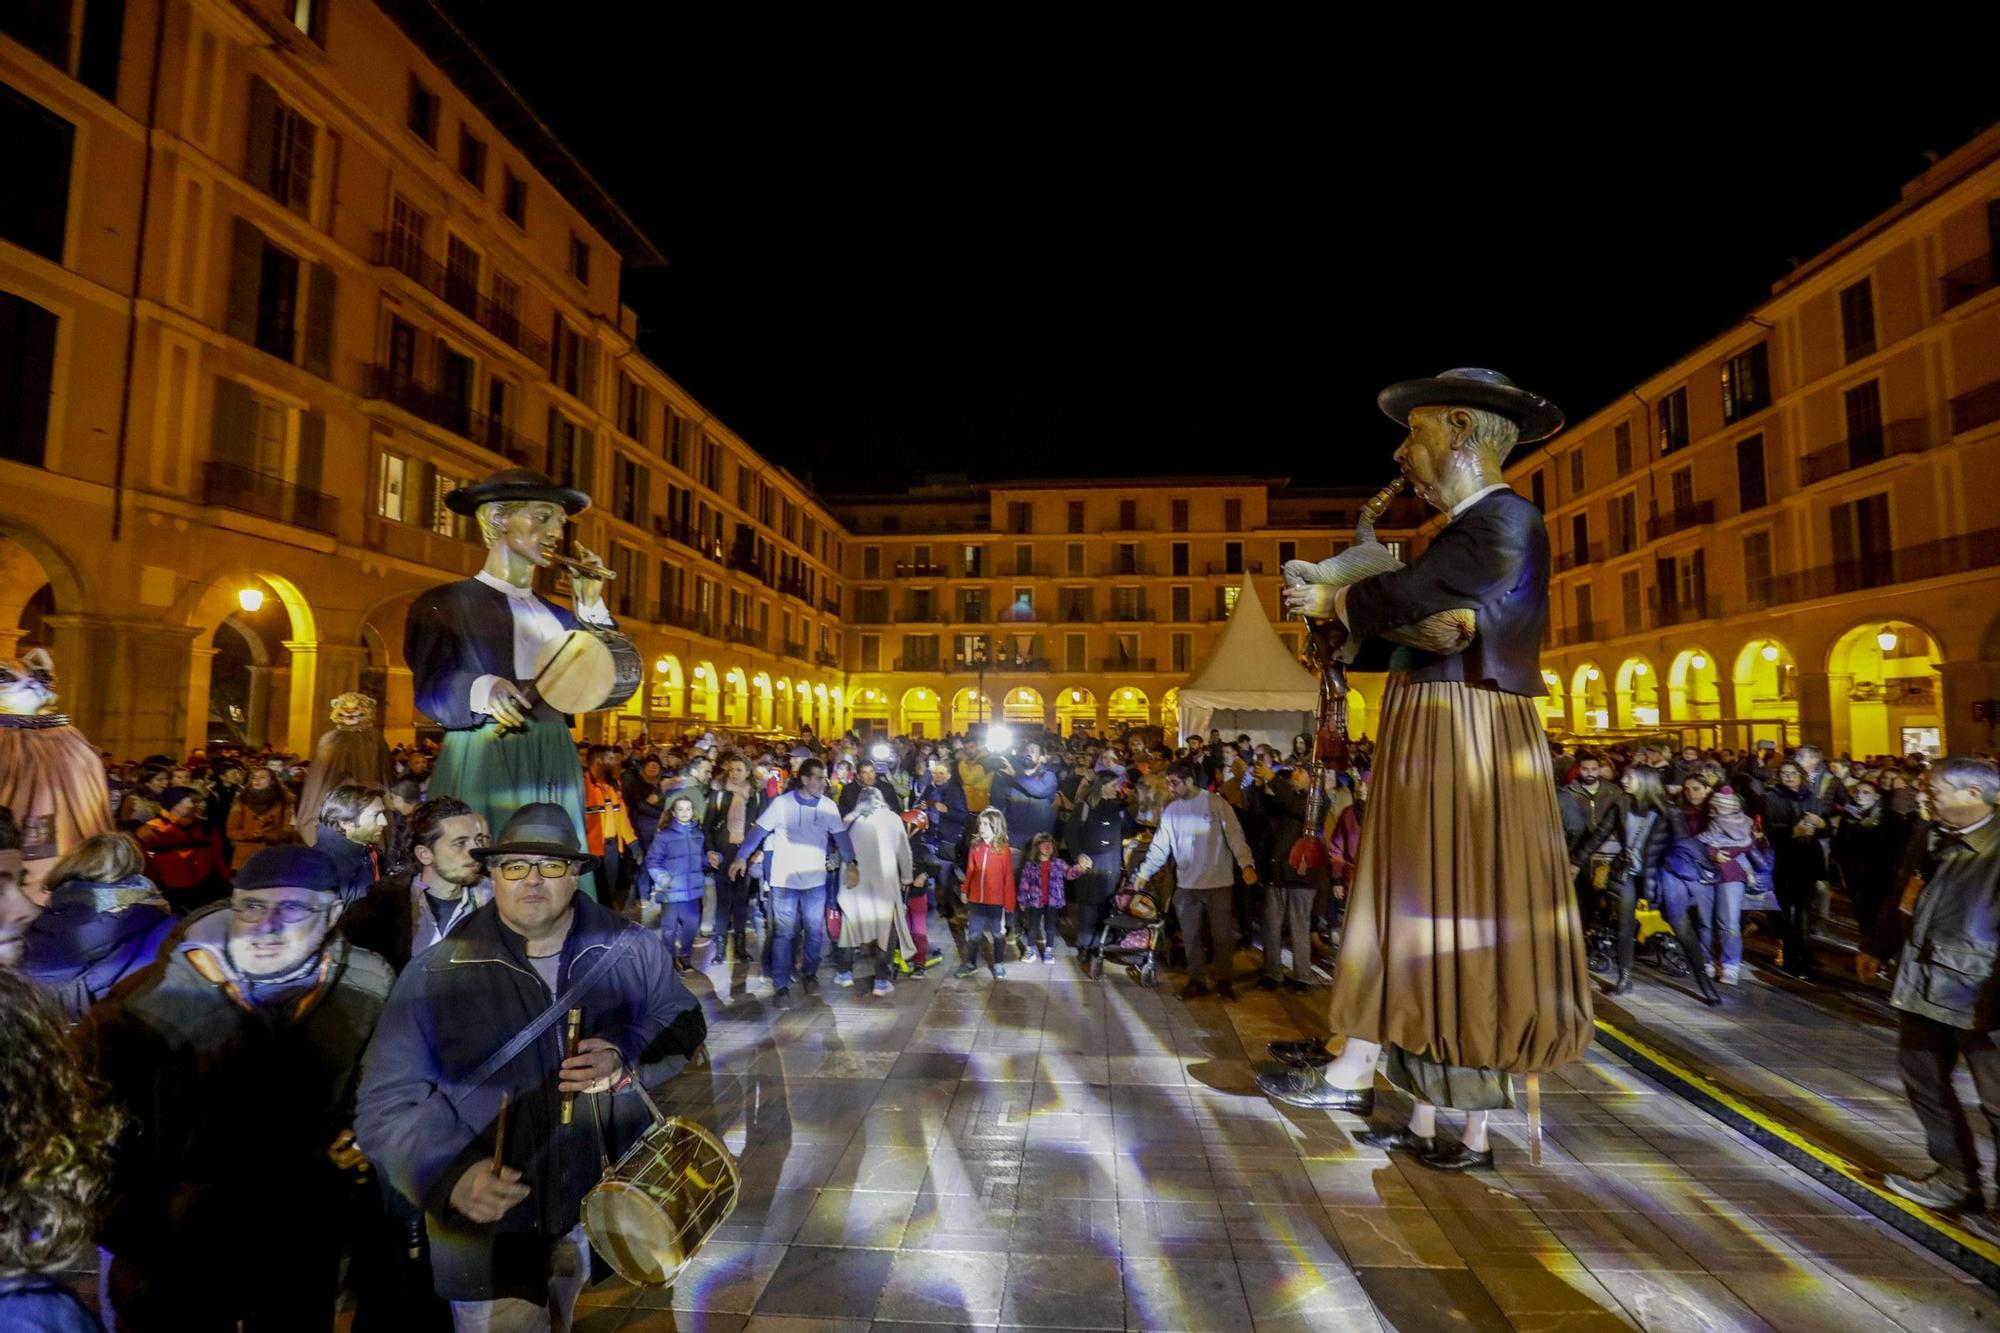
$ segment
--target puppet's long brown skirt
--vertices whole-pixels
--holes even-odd
[[[1449,682],[1413,682],[1396,675],[1385,694],[1370,793],[1332,994],[1332,1031],[1403,1049],[1401,1063],[1455,1067],[1454,1072],[1533,1073],[1555,1069],[1580,1057],[1592,1038],[1591,984],[1558,810],[1546,734],[1532,698]],[[1465,1099],[1424,1096],[1445,1105],[1467,1106]]]

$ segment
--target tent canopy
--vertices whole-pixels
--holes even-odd
[[[1248,732],[1254,741],[1267,742],[1288,751],[1292,735],[1312,732],[1318,699],[1318,683],[1278,635],[1250,579],[1246,575],[1228,623],[1201,668],[1178,694],[1178,722],[1182,737],[1216,728],[1229,737]]]

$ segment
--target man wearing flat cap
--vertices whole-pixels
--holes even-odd
[[[475,517],[490,555],[474,577],[431,589],[416,599],[406,621],[405,654],[414,678],[416,707],[446,730],[427,794],[457,797],[496,829],[525,804],[550,801],[569,811],[581,828],[584,812],[582,776],[567,717],[530,692],[542,647],[584,624],[611,630],[615,624],[602,602],[602,581],[572,574],[574,612],[535,594],[533,576],[559,553],[564,523],[590,505],[588,496],[529,469],[513,468],[448,493],[444,501],[453,511]],[[595,566],[597,558],[579,545],[576,558]]]
[[[97,1239],[110,1254],[107,1287],[120,1330],[331,1330],[337,1279],[362,1164],[351,1130],[361,1059],[394,980],[386,962],[331,932],[342,908],[340,872],[326,854],[300,844],[259,850],[236,873],[229,899],[191,915],[163,958],[125,980],[89,1013],[81,1033],[96,1057],[110,1100],[126,1118]]]
[[[1358,666],[1392,672],[1377,738],[1372,797],[1364,824],[1332,995],[1330,1027],[1348,1039],[1339,1058],[1321,1068],[1265,1075],[1265,1089],[1293,1104],[1369,1113],[1378,1053],[1390,1082],[1418,1102],[1409,1128],[1375,1130],[1362,1141],[1415,1153],[1425,1165],[1446,1170],[1491,1168],[1484,1113],[1513,1103],[1510,1075],[1550,1071],[1581,1057],[1592,1036],[1591,999],[1584,947],[1537,698],[1545,693],[1538,656],[1547,616],[1549,549],[1541,513],[1504,483],[1500,467],[1517,444],[1549,437],[1564,423],[1557,407],[1490,370],[1465,369],[1391,386],[1378,397],[1383,411],[1409,431],[1395,458],[1406,482],[1448,521],[1423,553],[1407,566],[1344,583],[1304,583],[1285,590],[1286,610],[1343,625]],[[1470,620],[1470,641],[1447,653],[1412,647],[1408,628],[1445,613]],[[1438,1105],[1471,1112],[1462,1141],[1447,1146],[1435,1136]]]

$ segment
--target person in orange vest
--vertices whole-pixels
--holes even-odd
[[[604,904],[615,911],[623,911],[631,870],[625,863],[625,851],[639,840],[625,808],[619,773],[620,762],[618,752],[609,746],[592,746],[584,779],[585,832],[590,852],[599,859]]]

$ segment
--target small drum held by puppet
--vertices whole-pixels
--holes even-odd
[[[610,631],[587,627],[571,631],[545,644],[538,656],[533,692],[558,711],[569,714],[609,711],[623,706],[637,691],[642,679],[642,663],[637,650],[629,639]]]
[[[679,1117],[656,1121],[582,1200],[582,1221],[593,1247],[620,1277],[640,1287],[672,1286],[692,1258],[733,1212],[740,1192],[740,1172],[734,1157],[714,1135],[696,1123]]]

